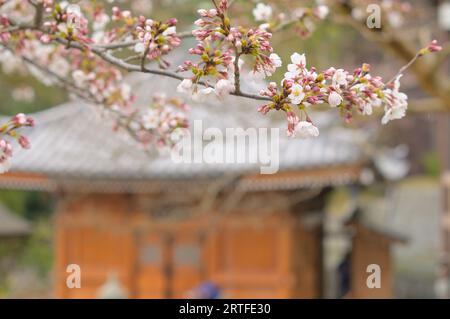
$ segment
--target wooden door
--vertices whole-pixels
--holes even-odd
[[[136,277],[137,287],[137,297],[142,298],[182,298],[187,296],[189,291],[200,283],[204,278],[204,268],[205,262],[203,244],[204,241],[198,228],[194,227],[184,227],[183,226],[170,229],[160,229],[146,232],[140,235],[138,241],[138,256]]]
[[[136,298],[165,298],[169,295],[170,287],[169,273],[170,269],[168,268],[170,251],[170,238],[167,233],[166,235],[155,232],[136,233],[136,238],[138,250],[138,254],[135,277],[136,287]]]
[[[290,296],[293,283],[293,279],[290,267],[290,238],[291,234],[288,228],[281,226],[275,222],[263,223],[259,225],[252,225],[252,223],[244,223],[240,225],[235,225],[231,222],[223,225],[219,231],[215,233],[211,241],[212,258],[211,263],[211,279],[221,287],[223,297],[228,298],[286,298]]]
[[[109,276],[113,275],[119,280],[129,297],[133,297],[133,288],[134,284],[133,271],[135,257],[133,246],[134,242],[128,231],[106,227],[72,224],[64,226],[60,224],[56,235],[57,245],[56,278],[57,297],[64,298],[95,298],[99,297],[99,290],[105,283]],[[79,266],[81,271],[81,288],[76,288],[70,289],[66,284],[66,279],[69,275],[66,271],[66,267],[72,264]]]

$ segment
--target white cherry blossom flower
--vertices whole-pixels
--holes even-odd
[[[362,20],[364,19],[366,15],[364,11],[360,8],[353,8],[351,13],[352,17],[356,20]]]
[[[257,82],[264,79],[266,76],[267,75],[263,72],[258,72],[253,70],[248,73],[248,77],[250,81]]]
[[[404,19],[401,13],[397,12],[393,11],[395,12],[390,12],[388,15],[388,20],[390,25],[394,28],[400,28],[404,23]]]
[[[272,10],[271,6],[267,5],[263,3],[258,3],[256,7],[253,10],[253,14],[256,21],[266,21],[270,19],[272,15]]]
[[[87,78],[87,77],[83,71],[79,70],[76,70],[72,72],[72,76],[76,86],[79,87],[83,87],[86,82]]]
[[[129,100],[131,97],[132,96],[131,89],[130,85],[123,83],[120,87],[120,91],[121,95],[124,100]]]
[[[11,144],[7,141],[3,139],[0,139],[0,174],[2,174],[10,170],[11,164],[10,159],[12,155],[12,149]]]
[[[210,87],[202,89],[201,89],[196,92],[192,93],[191,98],[193,101],[198,102],[203,102],[214,93],[214,88]]]
[[[264,30],[265,30],[269,29],[270,25],[269,23],[264,23],[260,25],[259,24],[259,29]]]
[[[383,91],[385,98],[386,102],[385,113],[382,119],[382,124],[387,124],[389,121],[402,118],[406,115],[407,105],[408,107],[407,99],[408,99],[407,95],[399,91],[400,87],[400,79],[403,75],[401,73],[395,80],[393,89],[387,89]]]
[[[3,174],[10,170],[11,164],[11,163],[8,157],[4,157],[0,162],[0,174]]]
[[[49,66],[48,65],[49,70],[55,73],[59,76],[62,77],[66,77],[70,71],[71,67],[68,61],[62,57],[55,57],[55,58],[51,60]]]
[[[192,90],[193,84],[192,80],[188,79],[184,79],[177,87],[177,92],[182,93],[188,93],[190,94]]]
[[[235,87],[234,88],[234,84],[232,81],[224,79],[220,79],[216,84],[215,88],[215,92],[218,97],[222,99],[234,91]]]
[[[176,34],[176,26],[172,26],[168,28],[163,32],[164,37],[165,36],[172,35]]]
[[[11,96],[12,96],[14,100],[28,103],[32,102],[35,98],[35,93],[34,89],[30,86],[24,86],[16,88],[11,92]]]
[[[269,58],[275,67],[277,68],[282,66],[282,61],[280,57],[275,53],[271,53],[273,54],[270,54]]]
[[[158,127],[159,121],[159,116],[155,110],[148,110],[142,117],[142,121],[144,128],[148,130],[151,129],[155,129]]]
[[[342,69],[338,69],[333,76],[332,83],[333,81],[333,86],[343,86],[347,85],[347,73]]]
[[[373,97],[369,102],[364,103],[363,107],[362,108],[362,114],[365,115],[372,115],[374,106],[375,107],[378,107],[382,105],[382,101],[381,99],[377,97]]]
[[[95,31],[99,31],[104,30],[107,24],[109,23],[110,19],[108,15],[104,13],[102,13],[96,16],[92,26],[94,30]]]
[[[321,5],[315,9],[315,12],[318,18],[320,19],[324,19],[328,16],[329,12],[329,10],[328,6],[324,5]]]
[[[392,120],[399,119],[403,118],[406,114],[406,108],[400,107],[391,107],[386,110],[384,115],[382,119],[382,124],[386,124],[390,121]]]
[[[306,121],[302,121],[297,124],[296,129],[296,136],[301,137],[299,138],[305,139],[313,137],[318,137],[319,135],[319,129],[310,122]]]
[[[275,53],[271,53],[269,57],[272,63],[272,67],[266,66],[266,68],[262,70],[253,70],[249,72],[249,78],[250,80],[255,82],[271,76],[276,72],[276,69],[282,66],[282,61],[280,57]]]
[[[336,92],[334,91],[329,94],[328,102],[331,107],[336,107],[340,105],[343,101],[343,97]]]
[[[296,77],[305,72],[306,68],[306,58],[305,54],[304,54],[295,53],[291,55],[291,61],[292,63],[288,65],[288,72],[285,73],[285,78],[288,79],[292,79]]]
[[[303,88],[300,84],[293,84],[291,88],[291,92],[289,96],[288,96],[292,103],[297,105],[301,103],[305,97],[305,94]]]

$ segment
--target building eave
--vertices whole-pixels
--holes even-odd
[[[156,178],[147,178],[143,179],[127,178],[70,177],[62,175],[47,175],[38,173],[22,172],[11,172],[0,176],[0,188],[30,191],[56,192],[60,191],[82,193],[152,193],[159,192],[163,189],[169,191],[177,191],[181,188],[190,188],[194,185],[203,185],[222,176],[191,178],[168,179]],[[358,183],[362,170],[366,164],[362,162],[357,163],[330,167],[322,167],[297,170],[288,170],[269,175],[253,174],[246,174],[236,175],[237,182],[236,187],[240,190],[248,192],[261,191],[286,191],[305,188],[322,188],[330,186],[338,186]]]

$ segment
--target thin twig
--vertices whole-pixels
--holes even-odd
[[[14,26],[16,25],[12,26],[2,29],[0,29],[0,33],[8,33],[13,32],[21,29],[20,28],[19,26]]]
[[[398,76],[399,76],[405,72],[409,67],[415,63],[415,61],[421,57],[423,56],[419,53],[416,54],[413,59],[412,59],[397,72],[395,76],[388,81],[385,85],[387,86],[396,80]]]
[[[134,60],[141,59],[142,55],[140,54],[136,54],[138,55],[133,55],[123,59],[124,62],[129,62]]]
[[[100,44],[90,45],[90,48],[102,49],[107,50],[111,50],[122,49],[134,46],[141,42],[138,40],[129,40],[131,41],[117,42],[116,43]],[[193,31],[187,31],[179,33],[176,35],[181,39],[183,39],[193,37],[192,32]]]
[[[141,58],[140,67],[141,67],[141,71],[145,70],[145,64],[148,52],[149,52],[149,45],[147,45]]]

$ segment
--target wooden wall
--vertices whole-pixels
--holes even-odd
[[[120,196],[81,196],[70,198],[60,204],[59,210],[55,217],[55,280],[56,296],[63,298],[91,298],[95,296],[97,290],[105,281],[111,273],[115,273],[123,284],[130,288],[134,285],[133,271],[137,252],[130,228],[130,220],[133,216],[132,212],[127,211],[127,200]],[[66,285],[66,267],[70,264],[78,264],[81,268],[81,289],[68,289]]]
[[[132,298],[174,298],[185,297],[189,289],[207,280],[220,285],[223,297],[238,298],[317,298],[321,296],[321,240],[320,227],[305,226],[300,217],[286,212],[259,216],[257,211],[247,216],[243,212],[233,211],[226,218],[214,219],[214,212],[180,221],[156,221],[140,208],[135,197],[121,195],[70,195],[61,200],[56,218],[56,251],[55,280],[56,296],[63,298],[95,298],[99,288],[111,273],[115,273]],[[81,289],[69,289],[66,285],[66,266],[73,262],[81,267]]]
[[[371,230],[360,224],[356,224],[355,227],[356,232],[353,241],[353,245],[351,259],[351,292],[349,297],[354,298],[393,298],[393,278],[391,260],[390,247],[392,242],[389,238]],[[366,271],[369,264],[375,264],[380,266],[381,272],[381,288],[369,288],[366,283],[367,279],[371,274]]]

